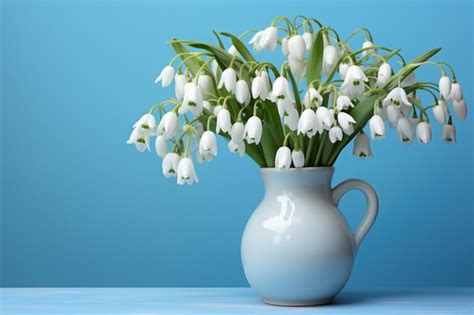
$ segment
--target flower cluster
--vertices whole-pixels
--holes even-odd
[[[133,125],[133,130],[127,143],[134,144],[140,152],[150,149],[150,138],[155,137],[155,151],[162,159],[162,170],[165,177],[177,176],[177,184],[190,184],[198,181],[193,161],[192,151],[197,162],[212,161],[217,155],[217,134],[228,140],[228,150],[241,155],[247,154],[262,167],[295,168],[332,165],[344,147],[354,139],[353,154],[362,158],[371,156],[370,139],[363,129],[367,124],[373,141],[386,138],[386,126],[396,129],[400,142],[411,143],[415,137],[422,143],[431,142],[432,132],[428,110],[432,111],[434,119],[442,126],[442,139],[447,142],[456,142],[456,134],[451,111],[462,121],[466,118],[467,108],[460,85],[451,66],[447,63],[429,61],[440,49],[432,49],[408,64],[399,51],[374,44],[370,32],[364,28],[356,30],[343,41],[332,27],[325,26],[315,19],[299,16],[292,21],[285,17],[276,17],[266,29],[255,32],[246,32],[239,37],[226,33],[216,34],[217,45],[184,40],[172,40],[171,44],[176,54],[155,81],[165,88],[174,82],[175,98],[156,104]],[[279,44],[285,60],[278,69],[273,63],[257,61],[242,40],[248,34],[253,35],[248,42],[255,52],[275,51]],[[433,65],[441,71],[439,83],[416,81],[415,70],[423,65]],[[360,49],[353,49],[349,43],[358,34],[365,35]],[[423,106],[418,93],[426,93],[434,99],[431,105]],[[224,48],[222,37],[228,37],[232,43],[229,49]],[[395,71],[392,61],[396,57],[401,65]]]

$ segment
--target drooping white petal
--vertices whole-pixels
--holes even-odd
[[[436,120],[440,125],[444,125],[446,122],[446,110],[447,109],[443,108],[443,104],[436,104],[432,109],[433,115]],[[445,107],[445,104],[444,105]]]
[[[303,36],[302,36],[298,34],[296,35],[291,36],[288,42],[288,46],[289,56],[301,61],[304,59],[305,49],[306,51],[306,45]]]
[[[413,140],[413,129],[411,124],[409,120],[405,117],[400,117],[397,126],[397,130],[399,137],[399,141],[405,143],[411,143]]]
[[[418,140],[422,143],[426,144],[430,142],[431,140],[432,134],[431,127],[429,123],[425,121],[421,121],[416,127],[416,132]]]
[[[165,134],[163,135],[165,135],[167,139],[174,137],[177,133],[179,129],[179,122],[177,114],[173,111],[172,111],[165,113],[159,123],[157,130],[157,135]]]
[[[221,108],[217,114],[216,123],[216,132],[218,135],[221,131],[224,132],[229,133],[231,130],[231,126],[232,128],[230,113],[226,108]]]
[[[279,169],[286,169],[290,167],[291,166],[292,158],[291,151],[288,147],[284,146],[281,146],[277,151],[275,157],[275,167]]]
[[[373,156],[370,146],[370,142],[368,137],[364,132],[360,132],[356,137],[354,141],[353,155],[357,156],[361,158],[364,158]]]
[[[295,168],[300,168],[304,167],[305,158],[304,155],[303,151],[301,150],[294,149],[292,152],[292,158],[293,164]]]
[[[386,84],[387,84],[390,79],[392,75],[392,70],[390,64],[386,63],[383,63],[379,68],[377,77],[376,86],[378,87],[382,87]]]
[[[167,153],[167,140],[165,136],[160,135],[156,137],[155,142],[155,150],[158,156],[160,156],[162,159]]]
[[[163,175],[166,177],[176,176],[180,159],[180,157],[177,153],[171,152],[172,153],[167,153],[164,157],[162,163],[162,167]]]
[[[176,97],[178,100],[182,100],[184,96],[184,88],[187,82],[187,77],[185,74],[177,73],[175,76],[175,93]]]
[[[447,143],[455,143],[456,141],[456,130],[454,125],[448,123],[443,126],[442,133],[442,140]]]
[[[217,142],[215,134],[212,131],[208,130],[202,134],[199,144],[199,152],[202,157],[204,161],[211,161],[217,154]]]
[[[317,108],[316,113],[317,119],[319,123],[324,129],[328,130],[332,127],[335,122],[333,114],[328,108],[322,106]]]
[[[226,90],[230,93],[234,93],[235,89],[236,81],[237,81],[236,74],[235,70],[232,68],[228,68],[223,71],[221,78],[218,85],[218,89],[220,89],[224,86]]]
[[[198,178],[195,171],[193,162],[192,161],[189,157],[183,157],[179,162],[177,172],[177,183],[180,185],[188,184],[189,185],[195,182],[197,183],[198,182]]]
[[[297,133],[299,134],[303,134],[310,138],[314,136],[318,131],[320,127],[319,126],[316,114],[312,109],[308,108],[306,109],[305,109],[301,115],[298,125],[298,129]]]
[[[449,98],[452,101],[456,101],[458,102],[462,100],[463,99],[463,95],[461,87],[459,83],[455,82],[451,84],[451,92]]]
[[[214,92],[213,82],[211,77],[210,76],[205,74],[201,74],[198,79],[198,85],[201,91],[201,96],[202,94],[203,99],[209,99],[210,97]]]
[[[353,108],[354,106],[354,105],[349,97],[345,95],[339,95],[336,101],[336,107],[339,111],[346,110],[349,108]]]
[[[260,142],[262,134],[262,122],[258,116],[254,116],[250,117],[245,126],[245,138],[246,140],[249,144],[254,143],[258,145]]]
[[[245,133],[245,126],[242,122],[238,121],[235,123],[234,123],[231,129],[231,139],[234,144],[238,145],[243,141]]]
[[[337,116],[337,120],[340,127],[341,127],[345,134],[350,135],[352,134],[354,130],[353,128],[353,124],[357,123],[356,122],[354,118],[350,115],[344,112],[339,112],[339,114]]]
[[[399,108],[395,105],[391,104],[387,106],[386,109],[387,118],[391,125],[393,127],[397,125],[401,114]]]
[[[338,126],[333,126],[329,131],[329,138],[331,143],[334,143],[338,141],[341,141],[343,137],[343,133],[342,129]]]
[[[439,81],[439,90],[444,99],[448,100],[450,95],[451,89],[451,82],[448,76],[442,76]]]
[[[163,69],[158,77],[156,78],[155,83],[157,83],[161,81],[162,85],[162,87],[166,87],[172,82],[174,75],[174,68],[170,65],[169,65],[164,68]]]
[[[239,144],[235,144],[231,139],[228,144],[228,146],[229,150],[233,153],[239,153],[240,156],[243,156],[245,153],[245,142],[243,141]]]
[[[371,134],[372,139],[377,140],[379,140],[385,138],[386,134],[386,132],[384,122],[380,115],[373,115],[369,122],[369,126]]]
[[[466,103],[464,99],[462,99],[459,101],[453,100],[452,104],[455,112],[457,116],[460,120],[465,120],[467,116],[467,107]]]
[[[238,80],[236,84],[235,91],[235,95],[236,99],[239,103],[244,105],[248,105],[251,99],[250,92],[249,88],[246,81],[244,80]]]

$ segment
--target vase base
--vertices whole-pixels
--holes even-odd
[[[331,304],[333,301],[332,297],[331,299],[323,300],[306,301],[302,302],[292,301],[283,300],[263,299],[263,301],[267,304],[276,306],[293,307],[298,307],[319,306],[324,305]]]

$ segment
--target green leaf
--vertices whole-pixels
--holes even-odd
[[[286,73],[287,73],[290,79],[290,80],[294,94],[296,106],[300,114],[302,111],[302,106],[300,97],[297,83],[291,71],[287,71]]]
[[[319,30],[311,48],[308,59],[306,78],[308,86],[313,80],[321,78],[323,55],[324,44],[323,41],[323,33]]]
[[[264,122],[263,127],[262,134],[262,138],[260,144],[262,148],[267,167],[274,167],[274,165],[275,155],[278,148],[277,144],[275,142],[274,138],[272,137],[272,133],[270,124]]]
[[[198,59],[194,58],[190,58],[185,64],[189,71],[194,75],[199,70],[203,63]],[[190,52],[189,51],[182,43],[181,43],[175,39],[173,39],[170,43],[172,47],[177,54]],[[183,60],[188,56],[186,55],[179,57]]]
[[[224,46],[219,36],[216,31],[212,30],[214,31],[212,31],[218,43],[219,47],[219,48],[224,49]]]
[[[272,133],[274,140],[277,144],[282,144],[284,139],[284,133],[281,120],[278,111],[277,106],[273,102],[269,101],[265,101],[263,109],[264,111],[264,123],[270,124]]]
[[[232,34],[224,32],[221,32],[221,35],[225,36],[230,38],[234,46],[241,55],[245,60],[251,62],[255,62],[256,60],[248,49],[241,41],[241,40]]]

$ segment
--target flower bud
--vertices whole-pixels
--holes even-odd
[[[282,146],[277,150],[275,158],[275,167],[279,169],[287,169],[291,166],[292,158],[291,152],[289,148],[286,146]]]

